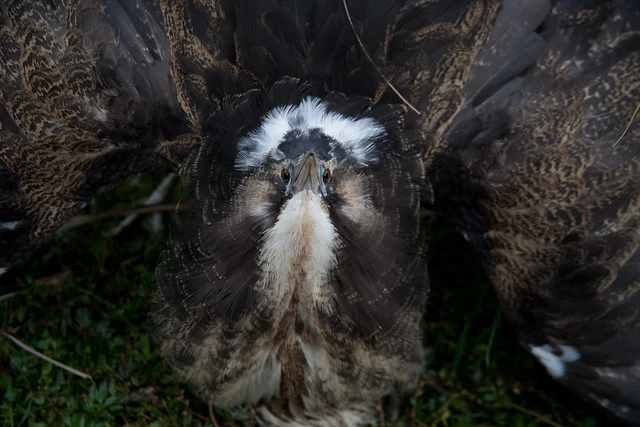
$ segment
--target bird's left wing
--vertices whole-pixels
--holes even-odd
[[[550,374],[587,400],[600,405],[626,424],[639,425],[640,417],[640,125],[630,121],[640,99],[640,3],[628,1],[592,2],[504,1],[488,38],[464,74],[461,100],[450,120],[441,127],[426,127],[434,139],[425,149],[433,206],[453,219],[481,255],[505,312],[526,347],[544,364]],[[629,122],[627,133],[619,140]]]

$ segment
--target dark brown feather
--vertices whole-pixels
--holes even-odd
[[[546,345],[575,347],[581,358],[568,364],[559,379],[583,397],[597,403],[632,426],[640,420],[638,385],[640,369],[640,294],[638,262],[640,258],[640,175],[638,171],[640,126],[633,124],[623,140],[615,145],[636,108],[640,93],[639,52],[640,7],[634,2],[594,2],[590,9],[571,1],[558,2],[540,25],[538,37],[546,44],[533,67],[496,90],[479,90],[480,84],[488,80],[483,68],[472,69],[465,89],[469,102],[444,136],[456,146],[430,159],[437,207],[452,217],[484,256],[488,271],[508,316],[527,348]],[[499,126],[486,137],[487,126]],[[477,103],[488,96],[489,106]]]

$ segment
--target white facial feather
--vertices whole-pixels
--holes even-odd
[[[251,215],[260,219],[268,219],[270,216],[271,202],[262,202],[251,207],[250,212]]]
[[[363,165],[377,162],[374,152],[374,140],[385,133],[385,128],[372,118],[353,119],[327,110],[327,103],[309,96],[298,105],[290,105],[273,109],[264,118],[259,128],[239,141],[235,165],[235,169],[244,171],[260,166],[276,152],[285,135],[292,131],[307,133],[313,129],[317,129],[334,140],[356,161]]]
[[[562,354],[559,355],[555,354],[552,347],[548,344],[545,345],[531,348],[530,351],[545,367],[551,376],[556,379],[564,376],[566,369],[566,364],[572,362],[579,360],[581,356],[577,349],[571,346],[559,345],[558,348]]]

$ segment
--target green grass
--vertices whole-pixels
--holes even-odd
[[[95,222],[60,234],[26,261],[2,277],[0,295],[19,290],[18,295],[0,302],[0,329],[58,361],[91,375],[91,379],[81,379],[30,354],[6,339],[0,338],[0,426],[35,426],[206,425],[207,408],[164,364],[150,336],[148,317],[154,269],[172,228],[162,236],[153,232],[143,218],[114,239],[106,232],[118,223],[119,218]],[[426,376],[415,394],[402,400],[400,425],[461,426],[512,426],[563,425],[590,426],[598,424],[589,409],[548,378],[546,372],[521,348],[513,331],[501,317],[493,290],[473,254],[453,227],[440,218],[431,218],[429,265],[432,291],[425,323],[427,354]],[[159,180],[158,176],[144,176],[94,200],[84,211],[90,214],[132,206],[144,198]],[[219,412],[217,420],[234,425]]]

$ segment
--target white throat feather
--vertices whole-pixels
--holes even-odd
[[[337,260],[336,253],[339,246],[338,235],[320,196],[309,191],[301,191],[289,200],[281,211],[275,224],[263,236],[261,249],[259,255],[259,263],[263,276],[255,289],[271,302],[280,301],[297,286],[298,290],[317,301],[326,285]]]

